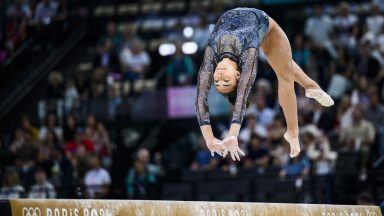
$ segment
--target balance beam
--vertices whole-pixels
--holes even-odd
[[[0,216],[148,216],[224,216],[297,216],[295,215],[309,216],[382,216],[379,208],[375,206],[322,205],[310,204],[288,204],[266,203],[252,203],[220,202],[165,201],[115,200],[77,200],[53,199],[49,200],[45,199],[12,199],[8,201],[10,215],[0,211]]]

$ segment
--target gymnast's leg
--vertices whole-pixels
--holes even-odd
[[[295,80],[298,79],[304,85],[311,84],[308,80],[301,78],[299,73],[294,72],[294,63],[292,59],[291,48],[288,39],[283,31],[272,18],[269,18],[269,30],[261,45],[269,63],[275,72],[278,80],[278,92],[279,102],[283,110],[287,125],[287,131],[283,137],[289,142],[291,149],[290,157],[296,157],[300,152],[300,147],[298,137],[298,130],[297,107],[294,85]]]

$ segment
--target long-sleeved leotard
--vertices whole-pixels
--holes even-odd
[[[256,77],[257,58],[257,54],[260,44],[263,39],[265,34],[268,30],[268,17],[265,12],[251,8],[237,8],[228,11],[219,19],[214,29],[209,38],[208,45],[205,51],[204,59],[199,71],[196,102],[196,108],[198,121],[200,126],[209,125],[210,123],[208,104],[208,96],[213,78],[213,74],[217,64],[224,58],[228,58],[238,63],[240,74],[240,79],[237,85],[236,100],[234,104],[232,123],[241,124],[244,116],[248,96]]]

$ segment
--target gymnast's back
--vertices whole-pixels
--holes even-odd
[[[253,8],[235,8],[224,13],[217,22],[208,40],[208,45],[212,47],[213,51],[219,56],[224,53],[230,53],[238,57],[245,50],[249,48],[259,48],[260,45],[268,29],[269,23],[267,14],[263,11]]]

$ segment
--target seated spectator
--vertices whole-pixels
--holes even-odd
[[[220,159],[216,153],[214,157],[211,156],[211,152],[206,148],[206,144],[204,139],[202,136],[199,141],[200,143],[199,148],[196,153],[195,158],[190,167],[191,170],[214,170],[218,165]]]
[[[53,71],[48,75],[48,80],[46,92],[46,97],[47,101],[46,108],[44,115],[40,117],[45,117],[45,113],[57,111],[59,109],[61,109],[61,101],[64,97],[64,91],[63,78],[62,74],[58,71]]]
[[[85,100],[89,98],[90,96],[90,92],[91,82],[88,76],[87,75],[86,71],[78,71],[76,74],[75,81],[77,90],[78,90],[80,98],[80,100]]]
[[[108,22],[105,28],[105,34],[100,37],[99,42],[98,44],[100,45],[105,43],[106,41],[110,41],[111,48],[113,51],[117,51],[121,48],[122,38],[120,32],[117,31],[117,27],[115,22]]]
[[[107,91],[106,74],[105,70],[103,68],[99,67],[100,68],[96,68],[92,76],[92,80],[90,88],[90,97],[95,99],[106,98],[107,98]]]
[[[310,163],[306,157],[301,154],[300,155],[294,158],[291,158],[287,164],[283,165],[282,169],[280,172],[280,177],[297,177],[302,178],[306,177],[309,173],[310,169]]]
[[[95,152],[100,158],[104,166],[108,167],[110,166],[112,161],[111,154],[112,149],[111,148],[111,143],[109,139],[108,131],[107,131],[102,123],[97,121],[94,115],[90,114],[89,114],[87,118],[86,133],[87,135],[94,144],[95,148]]]
[[[273,121],[270,125],[268,131],[267,137],[268,141],[272,143],[273,144],[279,143],[283,140],[284,140],[283,136],[286,131],[286,127],[283,122],[283,119],[279,116],[275,116],[277,117],[274,117]]]
[[[144,44],[139,40],[135,40],[131,42],[131,49],[125,48],[120,52],[120,60],[123,68],[124,74],[122,79],[127,80],[133,83],[137,80],[145,78],[144,77],[146,72],[148,71],[151,61],[149,54],[144,50]]]
[[[89,139],[88,139],[84,130],[80,128],[79,127],[76,131],[75,139],[68,142],[65,147],[66,154],[67,154],[69,158],[70,158],[80,152],[94,153],[95,151],[95,147],[93,142]]]
[[[358,24],[357,26],[358,21],[359,21],[357,16],[351,13],[350,12],[350,4],[344,1],[340,3],[339,8],[339,15],[335,17],[334,24],[339,37],[338,40],[339,44],[350,49],[353,49],[356,45],[356,37],[358,33]]]
[[[65,91],[64,96],[64,100],[65,112],[66,114],[70,113],[78,107],[79,103],[79,93],[76,87],[75,82],[74,80],[70,79],[67,82]]]
[[[126,186],[126,191],[129,198],[142,199],[149,198],[153,195],[152,192],[152,186],[157,183],[157,177],[164,174],[160,162],[160,156],[156,157],[156,164],[150,163],[150,155],[148,150],[144,148],[138,150],[137,156],[135,161],[134,166],[129,169],[125,180]]]
[[[380,31],[381,32],[384,22],[384,18],[380,13],[380,8],[378,3],[374,2],[372,2],[371,5],[371,15],[366,17],[366,20],[365,20],[368,30],[368,32],[374,35],[375,36],[379,35]]]
[[[87,198],[100,198],[108,194],[110,190],[104,190],[104,186],[108,186],[111,185],[111,178],[109,173],[108,170],[104,169],[101,165],[100,159],[96,156],[92,156],[89,161],[89,164],[90,168],[86,173],[84,179],[84,183],[86,187],[87,193]]]
[[[378,135],[378,150],[379,150],[378,154],[380,155],[384,154],[384,107],[379,101],[379,97],[376,91],[370,93],[369,106],[364,112],[364,116],[368,121],[372,122]]]
[[[23,198],[24,196],[25,190],[23,186],[19,184],[19,177],[16,171],[10,169],[5,172],[3,178],[2,186],[0,189],[0,198],[3,199],[8,199]]]
[[[298,34],[295,36],[294,45],[292,51],[292,57],[295,62],[302,68],[305,70],[307,66],[309,63],[310,55],[310,51],[306,45],[304,39],[302,35]]]
[[[53,1],[49,0],[42,0],[42,1],[38,3],[35,12],[35,19],[38,24],[45,25],[49,25],[52,23],[57,11],[57,3]]]
[[[36,184],[32,185],[30,189],[28,194],[28,198],[41,199],[52,199],[56,198],[56,193],[55,189],[52,184],[48,182],[46,174],[44,170],[42,169],[36,169],[35,172],[35,178]]]
[[[244,160],[244,166],[247,167],[261,166],[264,167],[268,166],[270,159],[268,147],[267,149],[262,142],[260,137],[256,134],[252,134],[247,149],[247,153]]]
[[[139,36],[138,38],[137,32],[133,25],[131,24],[127,24],[124,30],[123,35],[123,40],[122,49],[126,49],[131,50],[133,46],[134,43],[139,40],[140,42]]]
[[[306,35],[310,38],[314,45],[318,49],[325,49],[329,55],[336,59],[337,53],[333,44],[332,45],[331,36],[333,32],[333,22],[331,18],[327,15],[323,13],[323,7],[320,5],[316,5],[314,9],[313,15],[309,17],[306,21],[304,30]]]
[[[62,149],[62,147],[63,147],[61,142],[54,131],[50,129],[48,129],[46,137],[46,139],[39,144],[39,149],[38,162],[43,166],[48,163],[49,165],[51,162],[52,158],[52,154],[55,149]]]
[[[380,68],[380,63],[372,54],[372,48],[373,48],[371,44],[367,42],[364,43],[359,46],[359,55],[357,64],[358,72],[358,73],[361,77],[359,80],[358,87],[362,88],[365,83],[360,83],[365,81],[361,79],[366,79],[366,81],[373,81],[376,79],[381,67]],[[364,89],[360,89],[358,90],[362,90]]]
[[[257,117],[257,118],[262,126],[267,128],[272,122],[274,120],[275,112],[271,108],[267,107],[266,100],[265,96],[261,95],[257,95],[255,98],[255,103],[249,106],[246,111],[247,114],[251,114]]]
[[[78,128],[78,124],[76,118],[74,116],[70,115],[66,117],[66,119],[63,130],[63,137],[65,142],[68,142],[75,139],[76,129]]]
[[[46,119],[46,121],[45,125],[41,127],[39,133],[39,137],[40,141],[44,141],[48,138],[47,137],[48,130],[52,130],[60,141],[61,139],[62,141],[63,131],[62,127],[58,124],[56,115],[53,113],[49,113]]]
[[[309,125],[302,129],[303,139],[303,143],[305,147],[308,158],[314,162],[313,167],[314,165],[314,173],[319,176],[323,175],[327,175],[333,173],[333,168],[336,162],[337,157],[337,153],[332,151],[330,147],[329,142],[326,136],[321,134],[317,127],[313,125]]]
[[[104,68],[107,72],[118,72],[119,70],[119,59],[117,54],[113,49],[113,44],[111,40],[107,39],[99,45],[97,54],[95,56],[93,60],[93,65],[95,68],[100,67]]]
[[[200,19],[197,27],[195,28],[193,36],[193,41],[195,41],[197,43],[199,52],[200,51],[204,51],[205,48],[208,43],[208,39],[209,35],[211,32],[210,25],[208,20],[208,16],[205,14],[203,15],[202,15]]]
[[[253,115],[247,115],[246,118],[246,127],[245,127],[240,130],[239,137],[239,142],[241,146],[241,147],[249,143],[250,139],[252,134],[256,134],[260,136],[261,137],[265,137],[267,136],[267,132],[266,128],[260,125],[257,120],[257,117]]]
[[[343,149],[351,151],[360,150],[364,151],[368,153],[371,145],[373,144],[375,136],[375,131],[374,127],[372,123],[363,118],[362,109],[359,107],[355,107],[352,114],[352,124],[345,128],[341,130],[339,138],[341,144]]]
[[[336,120],[338,125],[340,129],[343,129],[349,126],[352,122],[352,118],[353,108],[351,105],[351,101],[349,96],[348,95],[344,95],[341,99],[336,115]]]
[[[23,0],[17,0],[14,4],[9,7],[7,11],[6,27],[5,28],[6,32],[4,32],[6,37],[6,46],[11,53],[26,39],[29,21],[31,17],[31,13],[30,9],[27,4],[24,3]],[[1,35],[0,38],[1,40]]]
[[[30,120],[28,115],[23,115],[21,118],[20,123],[20,127],[23,132],[26,132],[31,134],[33,140],[38,140],[39,136],[39,130],[35,127],[32,124]]]
[[[177,43],[179,44],[176,44],[176,51],[174,55],[172,56],[168,62],[166,67],[167,83],[168,86],[180,86],[192,84],[193,78],[196,71],[195,70],[195,66],[191,58],[183,53],[181,48],[181,44]]]

